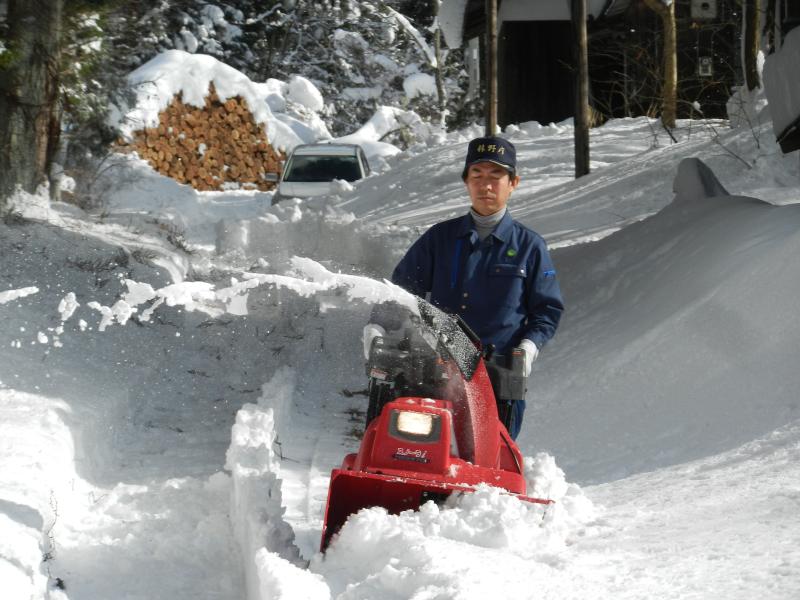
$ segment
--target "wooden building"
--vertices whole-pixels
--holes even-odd
[[[569,0],[498,0],[498,121],[501,126],[533,120],[543,123],[556,122],[572,116],[574,111],[573,42],[571,29]],[[662,62],[662,31],[660,19],[642,0],[587,0],[589,43],[590,102],[595,112],[605,117],[655,115],[659,112]],[[738,0],[675,0],[676,23],[678,32],[679,117],[698,116],[698,108],[706,117],[724,117],[726,102],[733,88],[741,82],[739,39],[742,19]],[[485,31],[485,0],[466,0],[463,4],[463,41],[481,59],[472,61],[478,67],[470,70],[478,80],[483,72],[483,35]],[[472,87],[477,90],[484,84],[475,80]]]
[[[573,115],[574,78],[572,74],[573,52],[569,0],[498,0],[498,124],[503,125],[534,120],[544,123],[560,121]],[[485,0],[467,0],[464,10],[463,37],[468,48],[480,48],[480,67],[484,65]],[[609,0],[587,0],[590,19],[598,19]],[[483,75],[483,69],[472,68],[470,73]],[[483,87],[474,83],[473,88]]]

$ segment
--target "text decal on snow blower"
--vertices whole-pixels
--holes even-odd
[[[431,459],[427,458],[428,451],[426,450],[402,448],[397,448],[397,451],[392,456],[394,459],[425,463],[429,463]]]

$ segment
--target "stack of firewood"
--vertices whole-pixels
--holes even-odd
[[[132,142],[120,141],[121,149],[134,150],[160,173],[202,191],[221,190],[227,182],[233,183],[244,189],[271,190],[275,184],[266,180],[266,173],[279,173],[284,156],[269,144],[265,127],[255,122],[245,100],[237,96],[221,102],[212,84],[205,100],[205,106],[200,108],[185,104],[180,95],[176,96],[168,107],[159,114],[159,126],[134,132]]]

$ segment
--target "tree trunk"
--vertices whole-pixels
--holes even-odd
[[[486,46],[486,61],[487,65],[486,72],[487,76],[486,83],[487,87],[486,112],[486,135],[491,136],[495,134],[497,123],[498,91],[497,78],[497,0],[486,0],[486,20],[487,24],[486,37],[487,41]]]
[[[575,161],[575,174],[576,178],[590,173],[589,140],[589,93],[587,29],[586,25],[587,13],[586,0],[572,0],[571,8],[573,35],[574,39],[576,88],[574,127]]]
[[[743,58],[745,82],[748,90],[752,91],[760,86],[760,80],[757,68],[757,59],[760,46],[759,4],[759,0],[745,0],[744,7],[744,33],[742,42],[743,46]]]
[[[442,43],[441,45],[442,32],[438,22],[440,2],[440,0],[437,0],[435,10],[437,25],[434,35],[434,49],[436,61],[436,68],[435,75],[441,127],[446,128],[447,104],[447,100],[444,82],[444,66],[442,56]]]
[[[18,186],[28,192],[34,193],[38,186],[46,181],[51,160],[58,145],[58,135],[60,128],[57,106],[58,102],[59,45],[63,0],[9,0],[7,18],[9,28],[8,49],[0,66],[0,166],[0,209],[8,197]]]
[[[677,111],[677,64],[676,29],[674,1],[668,5],[660,0],[645,0],[646,5],[658,14],[662,20],[663,34],[663,70],[664,68],[662,87],[662,123],[666,128],[671,129],[675,127]]]

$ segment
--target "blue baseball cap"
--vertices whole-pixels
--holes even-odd
[[[473,139],[469,144],[464,169],[462,173],[462,180],[466,179],[468,170],[471,165],[482,162],[491,162],[501,166],[507,169],[511,177],[516,176],[516,151],[514,145],[506,139],[494,136],[490,136]]]

